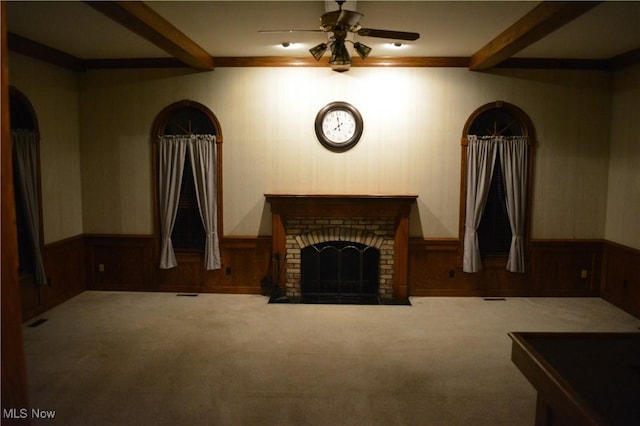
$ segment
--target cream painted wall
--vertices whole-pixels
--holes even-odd
[[[640,66],[635,66],[618,72],[614,77],[610,157],[608,188],[608,199],[606,215],[605,239],[635,248],[640,250],[640,114]]]
[[[264,192],[323,193],[417,194],[420,198],[411,218],[411,235],[429,237],[457,237],[458,231],[460,172],[460,138],[464,122],[477,107],[499,99],[519,105],[531,118],[537,131],[532,228],[534,238],[604,238],[638,247],[638,236],[626,231],[637,225],[638,200],[628,208],[628,194],[620,192],[614,182],[636,182],[637,146],[630,139],[638,122],[627,118],[637,110],[637,97],[629,97],[627,87],[638,90],[637,71],[617,74],[613,100],[614,121],[611,127],[611,76],[602,72],[501,70],[491,73],[477,73],[459,68],[355,68],[341,75],[326,68],[221,68],[209,73],[184,70],[113,70],[87,71],[81,75],[13,53],[10,57],[11,83],[28,96],[38,115],[42,137],[43,202],[46,243],[84,233],[148,234],[152,232],[151,124],[158,113],[169,104],[185,98],[208,105],[221,122],[224,139],[224,222],[226,235],[265,235],[270,233],[270,213],[263,196]],[[351,102],[361,111],[366,125],[361,142],[349,152],[338,154],[327,151],[316,140],[312,124],[318,109],[335,99]],[[609,163],[609,137],[615,138]]]
[[[83,234],[81,187],[81,173],[79,123],[79,82],[77,73],[17,54],[9,54],[9,76],[10,84],[22,92],[30,101],[37,116],[41,138],[40,143],[42,197],[44,243],[48,243]]]
[[[608,169],[608,141],[610,129],[610,78],[606,73],[567,71],[501,71],[493,73],[478,73],[459,68],[355,68],[341,75],[326,68],[219,68],[212,72],[198,73],[181,70],[141,70],[89,71],[83,76],[81,101],[84,232],[89,233],[123,233],[146,234],[152,232],[150,129],[155,116],[168,104],[186,98],[206,104],[220,120],[224,138],[224,231],[226,235],[270,234],[270,207],[264,203],[263,193],[415,194],[420,197],[411,219],[411,233],[416,237],[454,237],[458,236],[460,169],[460,138],[464,123],[476,107],[499,99],[518,105],[532,118],[538,137],[536,156],[533,213],[533,237],[538,238],[604,238]],[[338,154],[325,150],[316,140],[313,128],[315,115],[322,106],[336,100],[348,101],[358,108],[365,119],[365,131],[359,144],[349,152]]]

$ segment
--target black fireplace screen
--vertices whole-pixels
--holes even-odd
[[[377,248],[354,242],[336,241],[329,241],[305,247],[301,251],[301,292],[303,296],[378,296],[379,288],[379,268],[380,252]]]

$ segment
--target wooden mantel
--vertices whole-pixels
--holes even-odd
[[[416,201],[418,195],[368,195],[364,194],[352,195],[309,194],[265,194],[266,201],[271,204],[272,220],[273,255],[280,259],[284,259],[286,251],[286,239],[285,218],[328,217],[396,218],[396,226],[394,240],[394,271],[393,278],[394,298],[405,301],[408,297],[408,241],[409,227],[408,220],[412,204]],[[282,274],[279,278],[280,284],[283,285]]]
[[[283,194],[265,194],[265,198],[271,205],[272,213],[290,217],[328,217],[332,216],[367,217],[397,217],[408,216],[412,205],[417,200],[417,195],[321,195]]]

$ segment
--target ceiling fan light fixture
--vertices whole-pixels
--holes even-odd
[[[341,72],[348,71],[350,67],[351,62],[351,58],[349,54],[343,41],[342,42],[336,41],[331,45],[332,54],[329,62],[331,66],[333,71]]]
[[[369,55],[372,50],[371,48],[359,42],[354,42],[353,46],[359,57],[363,60],[365,60]]]
[[[316,60],[319,61],[326,51],[328,47],[326,43],[322,43],[315,46],[309,50],[309,51]]]

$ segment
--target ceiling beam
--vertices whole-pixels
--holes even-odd
[[[214,61],[211,55],[177,28],[143,2],[139,1],[85,1],[85,3],[142,37],[189,66],[198,70],[210,70],[214,68]]]
[[[18,53],[76,71],[84,71],[85,67],[82,59],[26,38],[13,33],[7,33],[7,43],[10,50]]]
[[[469,68],[471,70],[485,70],[491,68],[500,63],[561,27],[601,3],[601,1],[543,1],[524,16],[475,53],[471,58]]]
[[[609,64],[609,70],[619,70],[625,67],[631,66],[640,63],[640,48],[623,53],[608,60]]]

